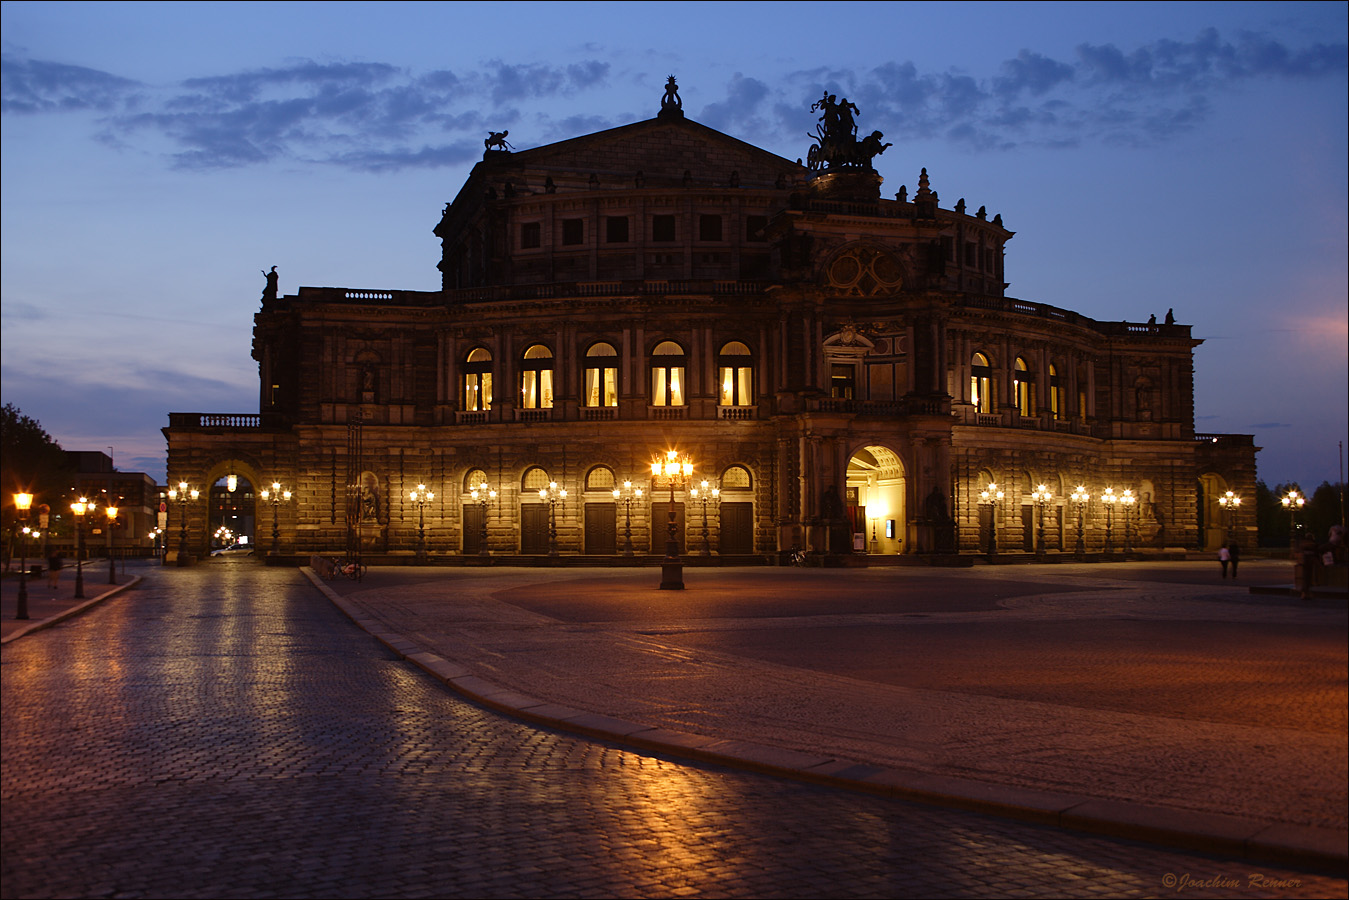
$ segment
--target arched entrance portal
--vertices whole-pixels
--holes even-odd
[[[236,476],[234,489],[230,490],[227,478],[220,478],[210,487],[208,531],[210,549],[214,550],[236,545],[252,548],[259,542],[256,525],[256,504],[255,491],[251,483],[243,477]]]
[[[872,445],[859,450],[849,459],[847,470],[848,513],[852,528],[854,549],[877,555],[904,553],[911,547],[906,506],[906,481],[903,464],[898,454],[886,447]]]
[[[1226,481],[1220,476],[1214,473],[1205,473],[1199,478],[1197,518],[1202,550],[1214,551],[1225,542],[1227,534],[1227,512],[1216,502],[1228,489]]]

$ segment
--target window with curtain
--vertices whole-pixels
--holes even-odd
[[[1013,384],[1015,403],[1021,416],[1035,416],[1034,385],[1034,377],[1025,359],[1017,356],[1014,366],[1014,380]]]
[[[718,359],[719,367],[719,404],[725,406],[747,406],[753,404],[753,360],[749,348],[742,342],[729,342],[721,348]]]
[[[487,349],[479,347],[469,352],[465,362],[463,380],[463,408],[467,411],[485,411],[491,409],[492,395],[492,355]]]
[[[535,344],[526,349],[522,362],[521,379],[521,403],[523,409],[548,409],[553,407],[553,354],[545,345]]]
[[[614,347],[607,343],[597,343],[586,350],[585,365],[585,385],[584,404],[588,407],[617,407],[618,393],[618,380],[617,353]]]
[[[684,350],[676,343],[669,341],[662,341],[653,349],[651,360],[651,406],[683,406],[685,402],[685,374],[686,360]]]
[[[975,353],[972,358],[971,365],[971,373],[970,396],[971,401],[977,413],[991,413],[993,409],[992,384],[992,371],[987,357],[981,353]]]

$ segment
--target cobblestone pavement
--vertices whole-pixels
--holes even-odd
[[[349,623],[295,571],[226,563],[146,572],[145,582],[82,616],[3,647],[1,869],[4,897],[509,897],[711,896],[726,897],[1060,896],[1311,897],[1345,895],[1345,880],[1139,845],[663,759],[526,725],[464,703]]]

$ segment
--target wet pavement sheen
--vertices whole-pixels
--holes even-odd
[[[719,897],[1288,896],[1344,895],[1345,880],[1151,847],[664,759],[523,724],[463,702],[351,624],[294,569],[263,569],[245,561],[183,569],[145,569],[146,582],[82,616],[3,647],[3,777],[0,783],[3,897],[544,897],[711,896]]]

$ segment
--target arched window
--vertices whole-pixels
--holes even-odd
[[[686,360],[684,350],[676,343],[669,341],[662,341],[653,349],[651,360],[651,406],[683,406],[685,402],[685,372]]]
[[[1051,363],[1049,367],[1049,397],[1052,416],[1056,420],[1066,419],[1066,413],[1063,388],[1057,367]]]
[[[724,471],[720,480],[720,485],[723,490],[747,490],[752,486],[750,472],[742,466],[731,466]]]
[[[526,350],[524,359],[520,364],[520,409],[553,409],[553,352],[542,344],[533,344]]]
[[[722,347],[718,358],[719,370],[719,404],[723,406],[748,406],[753,404],[753,360],[749,348],[741,342],[729,342]]]
[[[617,407],[618,395],[618,379],[617,354],[615,348],[607,343],[596,343],[587,350],[585,364],[585,384],[584,405],[588,407]]]
[[[546,470],[536,466],[528,469],[524,474],[522,480],[523,493],[525,497],[537,497],[539,489],[547,488],[551,480]]]
[[[1014,367],[1014,379],[1013,384],[1015,404],[1021,416],[1035,416],[1034,395],[1034,378],[1024,358],[1016,357]]]
[[[587,474],[584,487],[588,491],[601,491],[607,493],[613,490],[615,483],[615,478],[613,470],[604,465],[593,467]]]
[[[987,357],[981,353],[975,353],[972,358],[971,367],[970,400],[977,413],[989,414],[993,412],[992,379],[992,371]]]
[[[463,489],[463,493],[469,493],[483,485],[487,484],[487,476],[485,471],[480,468],[474,468],[467,473],[464,480]]]
[[[483,411],[490,410],[492,401],[492,355],[487,349],[479,347],[473,350],[468,354],[464,368],[463,385],[463,409],[469,411]]]

